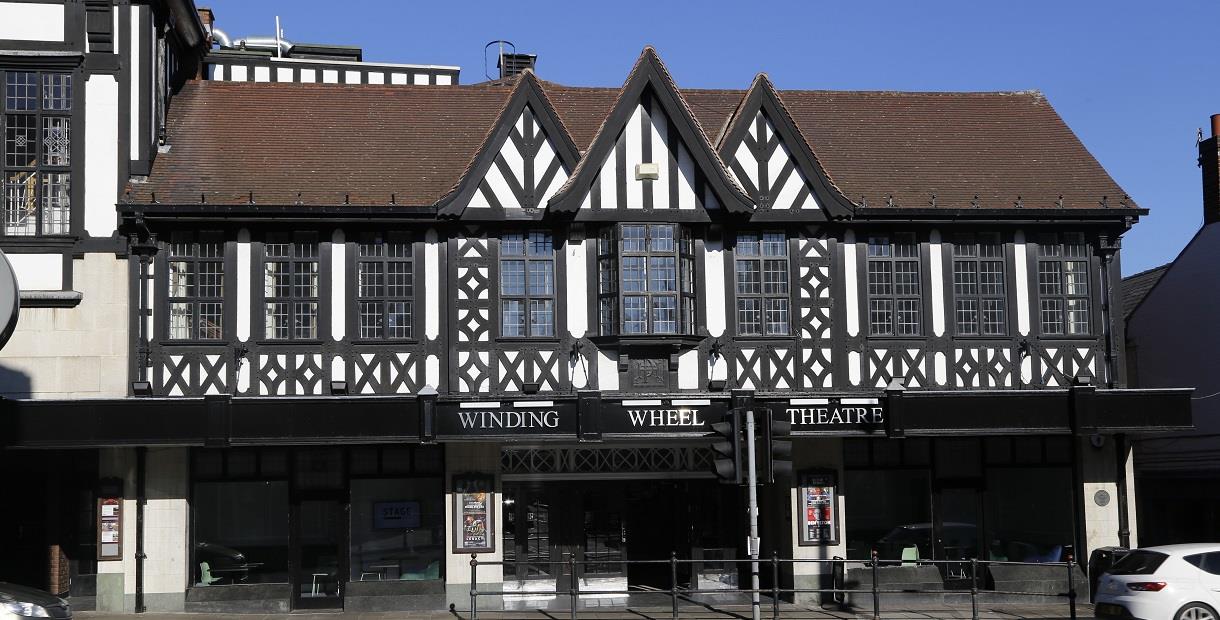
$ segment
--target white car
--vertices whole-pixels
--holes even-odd
[[[1220,620],[1220,548],[1220,544],[1179,544],[1138,549],[1125,556],[1100,578],[1095,600],[1095,618],[1136,618],[1142,620]]]

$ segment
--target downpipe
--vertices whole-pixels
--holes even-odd
[[[145,540],[145,509],[147,501],[146,484],[147,447],[141,446],[136,448],[137,463],[136,480],[136,492],[137,496],[136,515],[135,566],[135,613],[142,613],[146,611],[144,591],[144,565],[146,557],[144,546]]]

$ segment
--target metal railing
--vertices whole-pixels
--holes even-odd
[[[746,595],[770,595],[771,619],[780,620],[781,595],[811,593],[838,595],[870,595],[873,620],[881,618],[881,594],[927,595],[970,594],[971,619],[979,620],[979,594],[1066,598],[1071,620],[1077,620],[1076,563],[1070,555],[1065,562],[1046,562],[1040,563],[982,560],[879,560],[875,551],[869,560],[779,558],[776,553],[769,559],[759,559],[760,564],[770,566],[771,584],[768,588],[701,589],[697,587],[680,587],[678,581],[679,565],[712,564],[733,565],[748,562],[742,559],[723,560],[679,559],[674,552],[668,560],[621,560],[622,565],[669,565],[670,581],[668,591],[661,589],[581,590],[578,567],[605,562],[577,560],[575,554],[570,554],[566,560],[532,561],[528,563],[562,567],[568,577],[571,620],[578,620],[579,601],[582,595],[668,595],[671,603],[671,617],[676,620],[680,617],[679,599],[689,600],[689,595],[734,593]],[[1063,570],[1065,591],[1052,593],[989,589],[979,588],[980,569],[988,569],[994,566],[1008,566],[1055,567]],[[871,571],[871,584],[866,588],[847,588],[835,578],[830,588],[780,588],[781,567],[784,563],[794,567],[799,564],[829,564],[833,575],[835,566],[840,564],[846,577],[846,564],[857,564]],[[954,581],[969,580],[969,588],[920,589],[916,588],[882,588],[880,582],[882,571],[888,567],[897,566],[933,566],[944,569],[969,567],[968,577],[964,573]],[[517,565],[516,561],[480,561],[475,553],[470,558],[470,620],[478,620],[478,597],[513,597],[514,593],[501,590],[479,591],[478,586],[478,567]],[[458,613],[455,605],[450,604],[450,612]],[[557,582],[555,596],[562,595]],[[692,582],[698,584],[692,571]]]

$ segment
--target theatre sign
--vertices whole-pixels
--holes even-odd
[[[731,408],[731,399],[727,397],[674,399],[603,399],[599,396],[587,399],[462,402],[437,403],[435,417],[436,434],[442,437],[514,437],[547,440],[597,439],[603,436],[642,437],[704,436],[710,432],[710,424],[720,421]],[[885,420],[885,406],[882,398],[840,397],[759,399],[737,404],[761,413],[768,410],[775,416],[791,423],[794,435],[870,434],[881,429]]]

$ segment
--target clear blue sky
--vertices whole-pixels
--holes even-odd
[[[1124,237],[1123,270],[1126,275],[1172,260],[1201,224],[1201,185],[1195,146],[1196,128],[1207,130],[1209,114],[1220,113],[1220,56],[1216,48],[1220,1],[1095,1],[813,2],[683,2],[623,0],[592,2],[537,0],[529,2],[350,0],[195,0],[216,10],[217,26],[233,37],[272,34],[277,13],[289,41],[360,45],[368,61],[460,65],[462,83],[483,81],[483,45],[494,39],[512,40],[520,51],[538,54],[537,72],[545,79],[576,85],[619,86],[644,44],[654,44],[681,87],[746,88],[757,71],[766,71],[780,89],[981,90],[1041,90],[1093,154],[1139,205],[1152,211]]]

